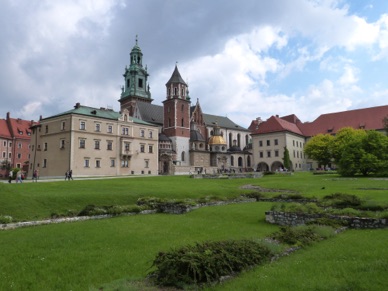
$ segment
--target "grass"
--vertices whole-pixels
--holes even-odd
[[[212,207],[205,207],[184,215],[169,215],[161,214],[124,217],[95,221],[90,221],[56,225],[50,225],[0,232],[0,240],[2,244],[0,251],[0,264],[2,268],[0,275],[0,290],[78,290],[86,290],[90,287],[96,287],[121,278],[144,278],[148,272],[152,261],[158,252],[196,242],[208,240],[216,240],[264,237],[275,231],[278,227],[264,223],[264,211],[271,206],[267,203],[249,203]]]
[[[206,240],[217,240],[266,237],[280,228],[264,222],[264,212],[271,209],[272,203],[261,202],[202,208],[183,215],[171,215],[159,214],[116,217],[111,219],[42,226],[0,232],[0,290],[87,290],[104,286],[104,290],[139,290],[131,280],[142,280],[148,272],[152,261],[158,252]],[[305,196],[320,198],[333,193],[346,193],[388,204],[387,181],[366,178],[344,179],[334,175],[314,176],[310,173],[298,173],[292,176],[273,175],[258,179],[205,180],[182,177],[156,177],[39,183],[7,184],[0,183],[0,215],[10,215],[17,220],[45,219],[53,213],[65,213],[69,210],[79,211],[89,204],[100,205],[126,205],[135,203],[138,198],[148,196],[180,199],[210,196],[233,197],[253,190],[240,190],[240,186],[250,184],[268,188],[280,188],[298,191]],[[388,255],[385,245],[388,237],[387,230],[364,230],[360,231],[349,231],[291,255],[272,264],[256,268],[221,286],[213,290],[308,290],[382,290],[388,283],[386,279]]]
[[[362,290],[375,291],[386,290],[388,280],[386,275],[388,271],[388,250],[386,246],[388,235],[386,230],[351,230],[319,243],[309,248],[301,250],[272,264],[261,266],[217,287],[209,288],[207,290],[280,290]]]

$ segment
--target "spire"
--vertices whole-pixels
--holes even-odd
[[[171,77],[167,83],[166,85],[173,83],[179,83],[183,84],[187,86],[187,85],[183,79],[180,74],[177,66],[177,61],[175,67],[175,68],[173,73]]]

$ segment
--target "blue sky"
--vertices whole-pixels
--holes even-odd
[[[161,105],[165,97],[165,85],[172,73],[176,62],[183,78],[188,82],[193,105],[198,98],[204,112],[228,117],[243,126],[248,126],[251,120],[260,117],[265,120],[271,116],[295,114],[303,121],[312,121],[320,114],[388,104],[387,66],[388,62],[388,1],[382,0],[272,0],[241,0],[237,1],[173,0],[81,0],[52,1],[46,0],[3,0],[0,14],[1,36],[0,57],[0,86],[1,116],[11,111],[11,116],[35,120],[69,110],[76,102],[93,107],[110,107],[119,111],[120,87],[124,84],[122,75],[137,35],[150,75],[149,79],[154,103]]]

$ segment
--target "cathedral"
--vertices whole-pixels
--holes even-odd
[[[253,163],[252,159],[250,131],[240,126],[226,117],[203,113],[198,97],[195,104],[191,103],[188,86],[181,76],[177,64],[166,85],[165,98],[162,105],[153,104],[148,79],[149,75],[147,66],[143,66],[143,54],[137,42],[130,52],[130,63],[124,70],[124,83],[119,101],[121,112],[128,111],[130,116],[148,123],[158,126],[159,130],[158,147],[158,174],[167,174],[214,173],[223,171],[238,172],[252,170]]]

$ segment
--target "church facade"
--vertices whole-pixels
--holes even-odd
[[[127,110],[132,117],[159,126],[159,164],[158,168],[159,174],[187,174],[195,172],[202,172],[212,173],[222,171],[240,172],[250,170],[253,165],[249,130],[240,126],[226,117],[207,114],[203,113],[198,98],[195,104],[192,104],[187,83],[183,80],[176,64],[172,74],[166,85],[165,98],[161,105],[153,105],[148,80],[149,75],[147,66],[143,67],[143,54],[137,42],[132,49],[130,55],[130,64],[124,69],[124,85],[119,99],[121,111]]]

